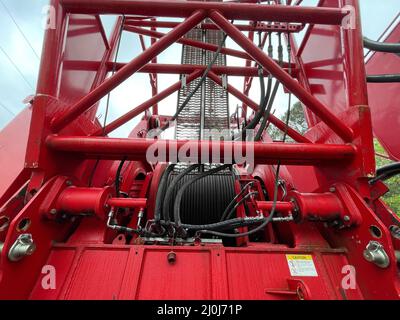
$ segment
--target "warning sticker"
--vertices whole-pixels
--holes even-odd
[[[313,260],[312,256],[310,255],[287,254],[286,256],[291,276],[303,276],[314,277],[318,276]]]

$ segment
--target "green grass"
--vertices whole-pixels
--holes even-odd
[[[400,215],[400,175],[399,175],[387,180],[384,182],[388,187],[391,190],[383,196],[383,200],[390,206],[393,211]],[[376,164],[377,168],[381,167],[385,165],[394,162],[392,161],[376,155]],[[378,141],[376,139],[374,140],[375,152],[379,154],[387,155],[385,151]]]

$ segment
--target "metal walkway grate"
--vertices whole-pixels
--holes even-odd
[[[215,129],[220,130],[229,129],[229,115],[228,94],[225,89],[214,83],[211,79],[206,79],[201,88],[193,96],[190,101],[177,118],[175,133],[176,140],[194,140],[206,138],[208,140],[220,139],[220,133],[212,134],[207,130]],[[207,65],[213,58],[215,53],[201,49],[188,46],[183,46],[182,51],[182,64]],[[224,33],[218,30],[212,30],[192,29],[185,37],[190,39],[219,45],[223,39]],[[177,109],[185,100],[187,94],[191,92],[201,79],[198,79],[178,91],[178,100]],[[214,65],[222,66],[226,65],[226,56],[220,53]],[[182,163],[175,166],[178,171],[188,165]]]

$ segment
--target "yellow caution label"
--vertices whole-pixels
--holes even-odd
[[[290,273],[293,277],[294,276],[315,277],[318,276],[314,263],[312,256],[313,255],[291,254],[287,254],[286,257]]]
[[[310,255],[297,255],[287,254],[286,256],[288,260],[312,260],[312,256]]]

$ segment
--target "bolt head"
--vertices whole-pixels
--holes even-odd
[[[345,221],[346,222],[350,221],[350,216],[346,215],[343,217],[344,222]]]
[[[167,257],[168,263],[173,264],[176,262],[176,253],[172,251],[168,253]]]

